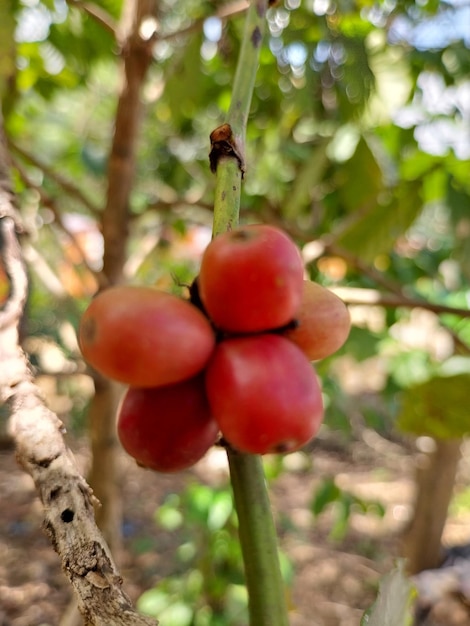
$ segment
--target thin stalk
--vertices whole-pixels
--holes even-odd
[[[250,626],[288,626],[288,619],[285,587],[281,575],[278,553],[277,536],[272,516],[261,457],[257,455],[247,455],[227,450],[234,500],[239,522],[239,535],[245,569],[246,582],[249,598]]]
[[[229,108],[227,121],[230,125],[238,151],[243,159],[245,150],[245,139],[247,123],[259,60],[259,55],[266,21],[265,17],[267,6],[267,0],[253,0],[246,14],[243,37],[234,80],[231,103]],[[238,223],[239,215],[241,183],[243,172],[236,159],[229,157],[223,157],[218,160],[217,173],[216,194],[214,208],[213,236],[230,229]]]
[[[250,626],[288,626],[286,595],[280,569],[276,531],[269,500],[261,456],[242,454],[227,449],[234,500],[239,522],[239,535],[244,563],[249,603]],[[227,122],[231,127],[233,143],[237,156],[224,155],[218,159],[216,171],[217,175],[214,209],[213,237],[238,225],[246,128],[259,60],[259,55],[265,24],[267,0],[253,0],[246,15],[243,39],[236,71]]]
[[[239,165],[236,159],[230,158],[221,158],[217,168],[217,177],[215,191],[214,207],[213,226],[213,236],[232,229],[238,225],[239,218],[241,183],[241,173]]]
[[[228,120],[236,137],[244,139],[259,60],[259,54],[265,28],[265,17],[268,4],[266,0],[252,0],[246,16],[242,43],[237,64],[228,116]]]

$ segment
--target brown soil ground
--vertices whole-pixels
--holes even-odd
[[[285,470],[271,484],[271,494],[282,547],[294,565],[295,574],[291,600],[292,607],[291,626],[359,626],[363,611],[374,601],[380,577],[390,569],[399,551],[399,535],[410,515],[413,489],[413,458],[406,446],[387,441],[371,431],[358,441],[343,446],[328,440],[319,440],[306,460],[305,455],[290,455]],[[58,559],[41,529],[41,507],[30,478],[17,467],[12,450],[4,450],[0,455],[0,626],[58,626],[71,598],[71,590],[60,568]],[[141,470],[123,455],[124,473],[123,490],[126,520],[133,527],[133,538],[124,538],[125,550],[121,564],[127,593],[134,599],[173,570],[175,545],[170,536],[156,527],[151,516],[168,493],[181,491],[191,477],[210,483],[221,479],[227,473],[223,451],[217,451],[201,462],[192,472],[175,476],[161,476]],[[334,542],[328,537],[334,520],[330,511],[314,520],[309,509],[313,491],[325,477],[335,477],[339,485],[363,498],[380,501],[387,510],[384,519],[374,514],[352,513],[347,534],[341,542]],[[430,626],[461,626],[470,624],[470,613],[459,599],[447,598],[438,605],[425,623]],[[469,516],[449,517],[445,540],[460,543],[468,541],[470,534]],[[82,441],[70,442],[83,469],[87,463],[87,450]],[[150,549],[138,552],[133,549],[139,537],[148,542]]]

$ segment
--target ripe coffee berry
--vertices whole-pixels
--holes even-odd
[[[215,442],[218,436],[218,425],[212,418],[204,387],[204,378],[202,375],[176,384],[154,388],[129,388],[122,401],[118,415],[117,429],[119,438],[124,449],[142,466],[161,472],[176,472],[194,465]]]
[[[198,280],[199,294],[205,309],[210,318],[219,329],[234,333],[252,333],[278,328],[290,322],[295,315],[301,303],[303,283],[303,264],[299,251],[292,240],[282,231],[270,225],[249,225],[218,235],[207,247],[203,256]]]
[[[319,284],[309,281],[304,281],[303,293],[301,306],[296,315],[297,323],[294,328],[286,330],[283,335],[300,347],[311,361],[325,358],[336,352],[345,342],[349,334],[351,325],[349,312],[343,301],[333,293]]]
[[[290,452],[304,445],[316,434],[323,418],[323,411],[320,387],[311,363],[298,347],[284,337],[267,333],[224,340],[216,348],[206,371],[206,389],[213,416],[216,420],[225,439],[240,452],[263,454],[271,452]]]
[[[107,289],[99,294],[92,302],[82,317],[79,330],[79,344],[85,360],[93,367],[104,375],[121,382],[138,387],[152,387],[174,383],[194,376],[204,368],[214,348],[215,338],[210,322],[194,305],[173,295],[149,287],[119,286]]]

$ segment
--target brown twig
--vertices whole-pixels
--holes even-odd
[[[134,180],[135,156],[142,105],[140,94],[148,69],[153,59],[152,52],[153,40],[143,40],[139,33],[141,22],[153,13],[155,6],[153,0],[136,0],[134,14],[129,14],[129,23],[122,26],[122,32],[127,31],[122,50],[123,72],[123,85],[118,101],[114,127],[114,134],[108,164],[108,183],[105,206],[101,219],[104,242],[103,273],[109,285],[122,281],[122,272],[126,256],[130,213],[129,206],[130,195]]]
[[[400,307],[407,308],[422,308],[437,314],[450,314],[465,318],[470,317],[470,309],[449,306],[444,304],[434,303],[422,299],[403,296],[384,294],[375,290],[358,288],[340,287],[331,289],[348,304],[357,305],[375,305],[390,308],[396,308]]]
[[[405,297],[403,291],[402,285],[389,278],[381,272],[368,264],[352,253],[344,249],[339,247],[333,243],[326,242],[324,248],[324,255],[328,255],[337,256],[346,261],[349,266],[357,271],[358,273],[368,277],[374,282],[399,297]]]
[[[11,151],[17,154],[23,159],[35,167],[42,171],[45,176],[53,181],[68,195],[78,200],[95,218],[99,219],[100,211],[83,193],[79,187],[78,187],[68,179],[54,170],[49,166],[20,146],[9,139],[8,144]]]
[[[84,2],[81,0],[66,0],[70,6],[74,6],[82,10],[114,36],[116,39],[117,25],[112,16],[101,7],[91,2]]]
[[[247,10],[249,6],[249,0],[235,0],[234,2],[228,3],[220,7],[213,16],[222,20],[226,20],[237,15],[241,14]],[[209,16],[205,16],[195,20],[186,27],[174,32],[164,33],[158,36],[158,41],[168,41],[182,37],[201,30],[204,23]]]

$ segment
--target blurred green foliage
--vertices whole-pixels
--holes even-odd
[[[164,529],[169,533],[177,533],[179,546],[175,555],[174,574],[167,577],[141,596],[138,603],[139,610],[163,621],[170,626],[224,626],[228,624],[243,626],[248,621],[247,600],[237,528],[237,521],[229,485],[213,488],[193,482],[180,494],[171,493],[155,513],[155,521],[158,527]],[[281,554],[281,565],[287,585],[292,580],[292,568],[285,556]]]
[[[333,479],[325,479],[321,483],[313,495],[311,502],[311,511],[315,519],[329,508],[333,507],[332,522],[329,538],[334,541],[341,541],[346,535],[349,525],[352,512],[363,514],[367,514],[372,513],[381,517],[385,516],[385,508],[379,501],[370,501],[359,497],[339,487]]]

